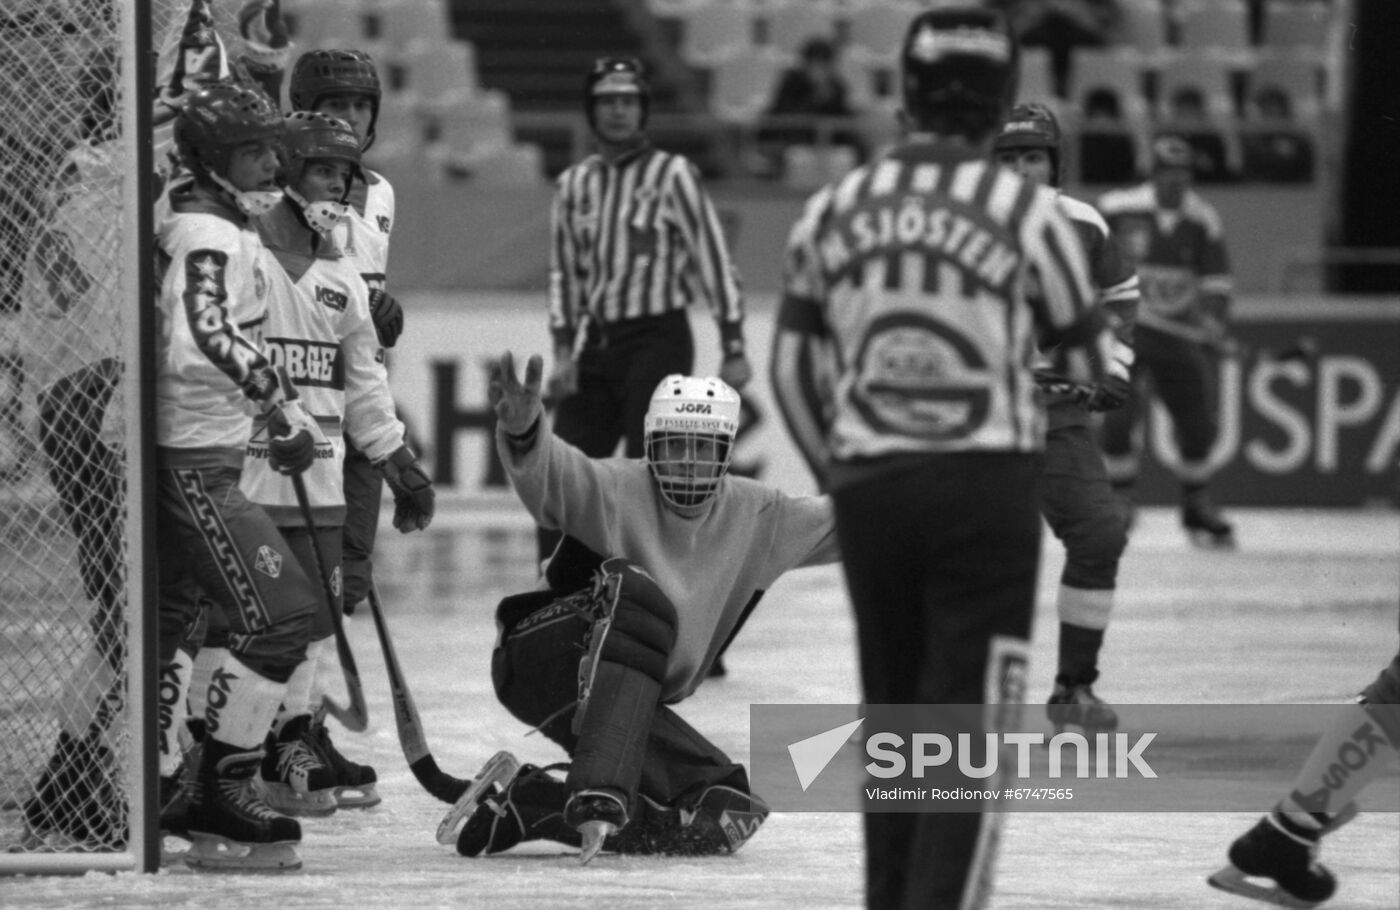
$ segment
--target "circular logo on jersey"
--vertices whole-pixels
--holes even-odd
[[[969,340],[953,328],[922,315],[905,313],[879,318],[872,323],[856,356],[856,381],[850,393],[854,407],[874,430],[929,440],[953,440],[971,435],[984,424],[990,411],[993,382],[983,356]]]

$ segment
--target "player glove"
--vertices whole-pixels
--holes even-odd
[[[1114,340],[1112,356],[1107,365],[1104,378],[1098,383],[1079,396],[1081,407],[1092,412],[1115,410],[1122,407],[1131,395],[1131,368],[1135,360],[1135,352],[1131,347],[1119,340]]]
[[[391,488],[395,502],[394,527],[402,533],[428,528],[433,517],[435,508],[435,494],[430,480],[422,468],[416,456],[407,445],[402,445],[386,458],[375,465]]]
[[[268,412],[269,456],[271,467],[279,473],[289,476],[300,475],[314,464],[319,446],[329,443],[316,421],[305,412],[298,400],[285,400]]]
[[[372,288],[370,292],[370,300],[371,314],[380,343],[385,348],[392,348],[403,330],[404,318],[402,307],[394,297],[380,288]]]

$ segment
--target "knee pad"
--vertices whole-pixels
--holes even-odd
[[[615,662],[639,671],[658,682],[664,679],[667,664],[675,642],[677,620],[674,605],[642,567],[621,558],[611,558],[602,563],[595,592],[595,609],[599,612],[589,636],[593,641],[590,651],[598,660]]]
[[[1076,523],[1065,531],[1066,562],[1062,576],[1062,582],[1075,587],[1093,590],[1109,590],[1116,586],[1117,567],[1127,544],[1126,524],[1117,510],[1110,512],[1099,512],[1091,518]]]

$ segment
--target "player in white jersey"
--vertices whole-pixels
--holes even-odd
[[[211,674],[203,717],[207,731],[189,795],[188,828],[193,844],[185,861],[194,868],[281,870],[300,868],[298,822],[273,812],[249,785],[262,762],[264,741],[293,671],[304,658],[320,593],[264,509],[246,499],[238,485],[255,412],[269,413],[288,429],[268,442],[273,465],[288,475],[306,471],[326,441],[320,429],[288,395],[290,384],[263,353],[262,338],[268,315],[270,276],[279,266],[261,242],[252,219],[274,207],[283,197],[276,180],[283,117],[261,92],[225,83],[202,88],[189,98],[175,124],[175,142],[189,179],[171,188],[169,207],[156,232],[164,270],[158,305],[156,441],[161,660],[166,664],[207,597],[218,607],[233,631],[227,656]]]
[[[531,516],[606,556],[594,573],[570,581],[546,569],[552,589],[507,597],[497,610],[502,632],[492,660],[496,695],[517,719],[538,729],[566,750],[572,762],[564,781],[530,765],[481,793],[455,844],[462,855],[501,852],[525,840],[544,838],[582,847],[585,861],[603,847],[620,852],[703,855],[734,852],[756,831],[769,809],[749,788],[747,771],[686,724],[669,706],[693,694],[754,596],[791,568],[834,562],[838,557],[829,498],[788,495],[750,479],[727,475],[741,404],[736,392],[719,379],[670,375],[656,388],[645,418],[646,457],[593,459],[553,434],[540,400],[542,357],[531,357],[522,385],[508,352],[493,373],[490,395],[498,418],[497,447],[513,484]]]
[[[363,167],[364,178],[352,186],[345,218],[333,229],[332,237],[347,259],[354,264],[368,288],[371,314],[382,348],[392,348],[403,327],[401,305],[385,290],[391,231],[395,216],[395,198],[392,184],[379,172]],[[371,56],[360,50],[312,49],[297,58],[289,80],[289,99],[293,110],[323,113],[349,123],[359,140],[362,153],[374,143],[383,87]],[[343,486],[347,511],[343,537],[343,604],[350,613],[368,594],[372,579],[371,556],[378,525],[383,488],[381,476],[352,441],[345,453]],[[378,777],[372,767],[351,761],[339,752],[319,720],[313,727],[322,753],[337,778],[342,806],[353,805],[362,788],[372,788]]]
[[[1099,675],[1098,658],[1112,609],[1119,561],[1127,543],[1126,521],[1113,490],[1091,426],[1091,413],[1121,408],[1130,393],[1131,342],[1139,296],[1137,275],[1120,251],[1103,217],[1091,206],[1060,191],[1061,132],[1054,114],[1042,104],[1022,104],[1013,109],[992,144],[997,161],[1031,182],[1057,189],[1056,202],[1083,242],[1099,304],[1115,334],[1114,359],[1107,364],[1107,377],[1097,386],[1058,383],[1057,351],[1046,351],[1043,389],[1047,397],[1047,430],[1040,491],[1042,511],[1053,532],[1065,545],[1066,559],[1057,596],[1059,627],[1058,665],[1047,713],[1058,732],[1071,723],[1089,732],[1117,729],[1117,714],[1095,694],[1092,687]]]
[[[249,499],[262,505],[277,524],[303,565],[313,565],[317,547],[331,575],[340,576],[342,530],[346,515],[341,466],[349,438],[380,471],[386,472],[401,504],[394,523],[408,530],[425,527],[433,515],[433,489],[406,442],[404,425],[396,416],[369,304],[369,293],[354,264],[331,239],[345,215],[351,185],[361,177],[359,139],[346,123],[318,113],[296,112],[288,115],[282,176],[287,198],[257,221],[262,240],[281,266],[270,273],[269,312],[264,341],[269,357],[289,375],[307,412],[320,423],[330,442],[303,477],[315,527],[308,527],[289,482],[268,462],[268,422],[256,420],[246,459],[242,487]],[[319,654],[334,650],[332,620],[325,608],[316,614],[307,658],[293,674],[272,730],[260,780],[269,805],[289,814],[329,815],[343,798],[348,805],[371,806],[381,801],[373,781],[337,793],[338,783],[320,755],[312,725],[312,695]]]

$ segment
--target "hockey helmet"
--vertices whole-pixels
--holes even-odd
[[[224,82],[208,84],[191,94],[174,123],[173,138],[182,164],[197,176],[226,178],[232,152],[237,146],[252,142],[269,141],[281,142],[286,132],[281,114],[262,91],[248,87]]]
[[[1014,99],[1018,81],[1018,45],[1004,17],[995,10],[968,6],[964,7],[940,7],[924,11],[913,19],[905,36],[900,55],[902,103],[914,129],[956,134],[979,140],[999,127]]]
[[[1061,134],[1057,119],[1049,107],[1039,103],[1025,103],[1014,107],[993,142],[993,151],[1039,149],[1047,151],[1051,161],[1051,186],[1058,186],[1060,181],[1060,156]]]
[[[327,95],[346,94],[362,94],[372,98],[373,112],[363,149],[367,150],[372,145],[382,96],[382,87],[376,66],[368,53],[358,50],[328,49],[314,49],[301,55],[293,67],[288,86],[290,103],[294,110],[313,110]]]
[[[741,403],[738,393],[722,380],[671,374],[660,383],[652,395],[644,420],[646,462],[664,500],[672,510],[686,516],[695,514],[715,495],[732,459],[734,439],[738,431]]]
[[[333,160],[347,162],[351,167],[351,179],[363,179],[359,141],[352,127],[344,121],[318,112],[294,111],[286,116],[285,152],[279,176],[286,187],[287,194],[296,202],[308,224],[317,231],[327,232],[348,214],[347,199],[351,181],[346,182],[345,196],[338,200],[307,201],[296,188],[307,162],[313,160]]]
[[[584,102],[585,110],[590,128],[596,130],[595,103],[597,98],[608,95],[633,95],[638,97],[641,107],[640,128],[645,128],[649,112],[651,93],[644,67],[640,60],[630,57],[603,57],[596,60],[585,78]]]

